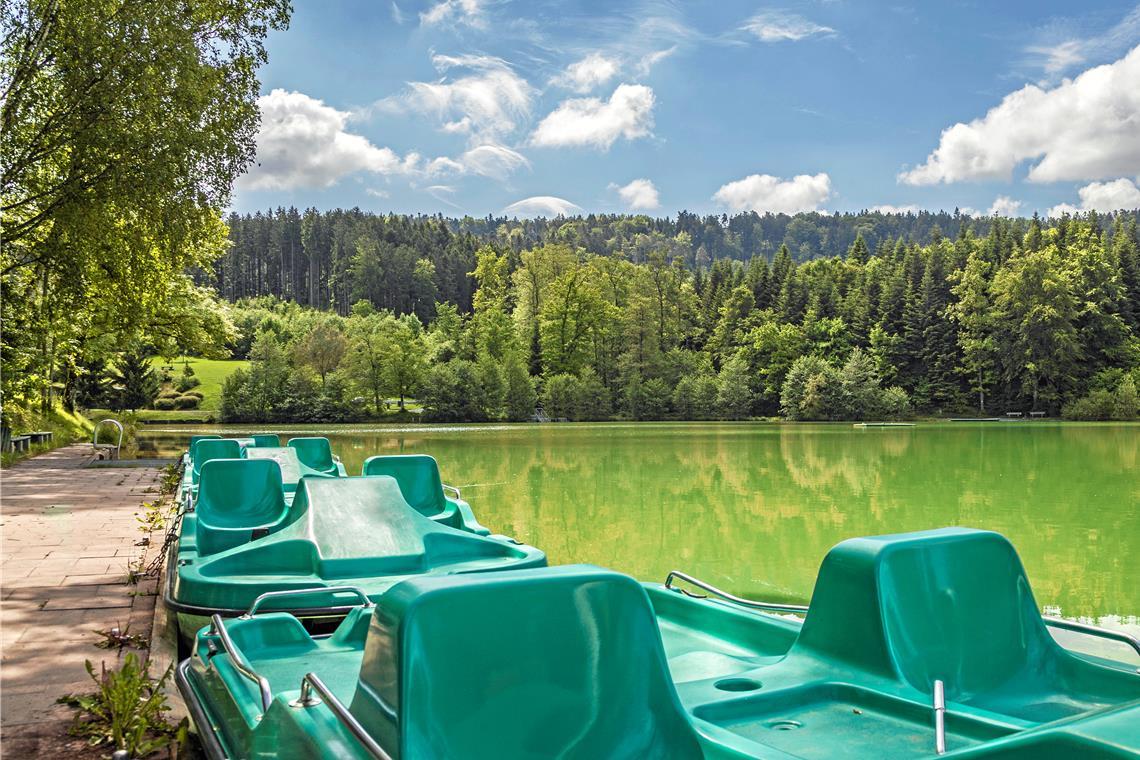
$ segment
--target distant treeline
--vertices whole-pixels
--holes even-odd
[[[416,313],[423,320],[430,319],[432,301],[452,302],[464,313],[471,311],[474,283],[468,275],[474,268],[476,251],[487,243],[508,256],[513,269],[522,251],[549,243],[565,244],[589,254],[620,257],[635,264],[646,262],[651,253],[663,251],[690,271],[707,270],[720,259],[747,262],[756,256],[772,263],[782,246],[796,263],[845,255],[858,237],[869,250],[883,255],[899,243],[927,245],[936,237],[958,238],[968,230],[978,239],[988,236],[995,219],[943,212],[895,213],[867,212],[838,214],[802,213],[797,215],[748,213],[700,216],[683,210],[674,218],[601,214],[557,219],[451,218],[441,216],[379,215],[357,209],[322,212],[312,209],[282,209],[227,217],[231,247],[200,279],[214,283],[220,296],[231,301],[266,295],[344,314],[361,298],[397,313]],[[1002,220],[1005,235],[1019,240],[1029,227],[1028,219]],[[1140,218],[1140,211],[1123,212],[1124,220]],[[1042,221],[1045,228],[1058,224],[1056,220]],[[1101,223],[1111,226],[1113,217],[1102,218]]]
[[[351,308],[320,311],[266,297],[239,302],[233,316],[240,338],[231,346],[236,357],[253,359],[253,369],[228,383],[223,411],[230,419],[345,418],[368,412],[358,396],[378,413],[385,397],[420,398],[428,415],[441,420],[527,419],[538,403],[549,416],[573,419],[702,419],[781,415],[794,419],[875,419],[922,413],[1044,411],[1084,418],[1132,418],[1138,414],[1137,383],[1140,379],[1140,251],[1135,214],[1108,219],[1094,214],[1045,226],[1038,220],[986,219],[984,237],[963,223],[953,239],[932,228],[927,244],[886,239],[873,246],[858,234],[843,255],[800,261],[782,244],[770,263],[765,256],[694,261],[686,233],[634,236],[635,245],[600,254],[591,252],[572,232],[585,220],[569,221],[552,235],[570,238],[517,249],[509,241],[484,243],[464,266],[461,252],[476,239],[473,233],[451,233],[446,220],[360,216],[348,286],[332,274],[333,289],[345,287]],[[376,240],[390,225],[423,244],[422,252],[406,243],[388,249]],[[396,274],[384,250],[400,251],[411,272]],[[436,261],[455,275],[452,294],[440,283]]]

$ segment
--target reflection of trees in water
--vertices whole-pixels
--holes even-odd
[[[439,460],[445,482],[461,486],[481,522],[544,549],[555,563],[581,561],[612,566],[648,580],[662,580],[669,569],[683,568],[737,593],[761,597],[807,599],[824,552],[847,537],[960,525],[998,530],[1014,541],[1031,576],[1039,603],[1060,605],[1067,615],[1140,612],[1140,593],[1129,580],[1140,574],[1140,476],[1140,426],[1051,426],[1046,423],[921,426],[909,429],[856,430],[845,426],[709,425],[621,425],[475,428],[333,434],[333,444],[350,473],[358,473],[365,457],[379,453],[431,453]]]

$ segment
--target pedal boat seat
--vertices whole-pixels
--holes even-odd
[[[488,758],[584,760],[598,758],[702,758],[697,736],[682,708],[670,680],[658,629],[645,590],[629,576],[589,566],[563,566],[553,568],[407,580],[380,597],[367,636],[359,680],[350,710],[379,742],[399,758]]]
[[[423,515],[437,522],[486,536],[491,531],[479,524],[467,503],[458,498],[451,500],[446,496],[437,461],[431,455],[406,455],[394,455],[372,456],[365,460],[362,469],[362,476],[389,476],[395,479],[406,502]]]
[[[298,437],[289,439],[287,446],[295,450],[298,458],[302,464],[318,473],[335,476],[341,473],[336,461],[333,456],[330,443],[326,437]]]
[[[200,481],[202,467],[210,461],[220,459],[238,459],[242,457],[242,448],[240,442],[235,439],[205,438],[195,442],[191,449],[193,483],[197,485]]]
[[[196,547],[201,555],[216,553],[246,543],[280,525],[287,514],[280,468],[275,461],[264,459],[247,460],[233,458],[208,460],[202,468],[195,514]]]

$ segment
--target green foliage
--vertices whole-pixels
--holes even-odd
[[[118,360],[113,379],[115,383],[114,409],[119,410],[124,409],[135,410],[149,405],[159,391],[159,380],[149,361],[142,351],[136,350],[125,352]]]
[[[167,721],[166,714],[170,709],[164,691],[173,671],[172,665],[157,681],[150,676],[148,663],[144,665],[136,653],[127,653],[118,670],[109,670],[102,664],[99,676],[89,660],[85,668],[97,687],[95,694],[68,697],[61,700],[81,710],[72,729],[74,734],[88,738],[92,746],[108,746],[113,749],[123,749],[132,757],[144,757],[166,747],[185,744],[188,731],[186,720],[176,726]]]
[[[1105,387],[1095,388],[1086,395],[1065,405],[1062,411],[1064,418],[1076,420],[1132,420],[1140,418],[1140,397],[1134,375],[1140,374],[1139,370],[1128,374],[1123,374],[1114,390]]]
[[[528,373],[526,365],[517,353],[513,352],[508,356],[506,367],[506,416],[509,421],[518,422],[529,421],[535,413],[537,398],[533,380]]]
[[[226,249],[226,231],[219,214],[229,203],[232,183],[253,159],[259,118],[257,68],[266,61],[264,36],[287,25],[290,11],[288,0],[204,0],[188,6],[151,0],[127,3],[98,0],[16,0],[5,4],[0,69],[5,91],[0,108],[0,164],[3,168],[0,270],[3,376],[0,383],[6,407],[51,409],[59,388],[69,405],[83,369],[113,356],[121,346],[141,340],[160,353],[212,350],[228,330],[228,320],[211,292],[193,283],[187,270],[206,267]],[[99,393],[85,389],[87,403],[100,403]]]

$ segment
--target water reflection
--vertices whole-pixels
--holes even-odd
[[[1069,425],[1038,423],[920,425],[913,428],[855,429],[846,425],[705,424],[493,426],[389,428],[340,426],[326,431],[350,473],[358,473],[365,457],[378,453],[433,453],[447,481],[461,487],[483,523],[545,549],[553,562],[590,562],[623,570],[643,579],[662,580],[669,569],[683,569],[736,593],[778,600],[807,601],[821,557],[830,546],[847,537],[955,525],[994,529],[1010,537],[1020,552],[1041,604],[1056,605],[1068,616],[1140,613],[1140,592],[1133,581],[1140,573],[1140,476],[1140,425]],[[168,452],[183,444],[190,430],[146,431],[159,448]],[[302,432],[281,428],[283,436]]]

